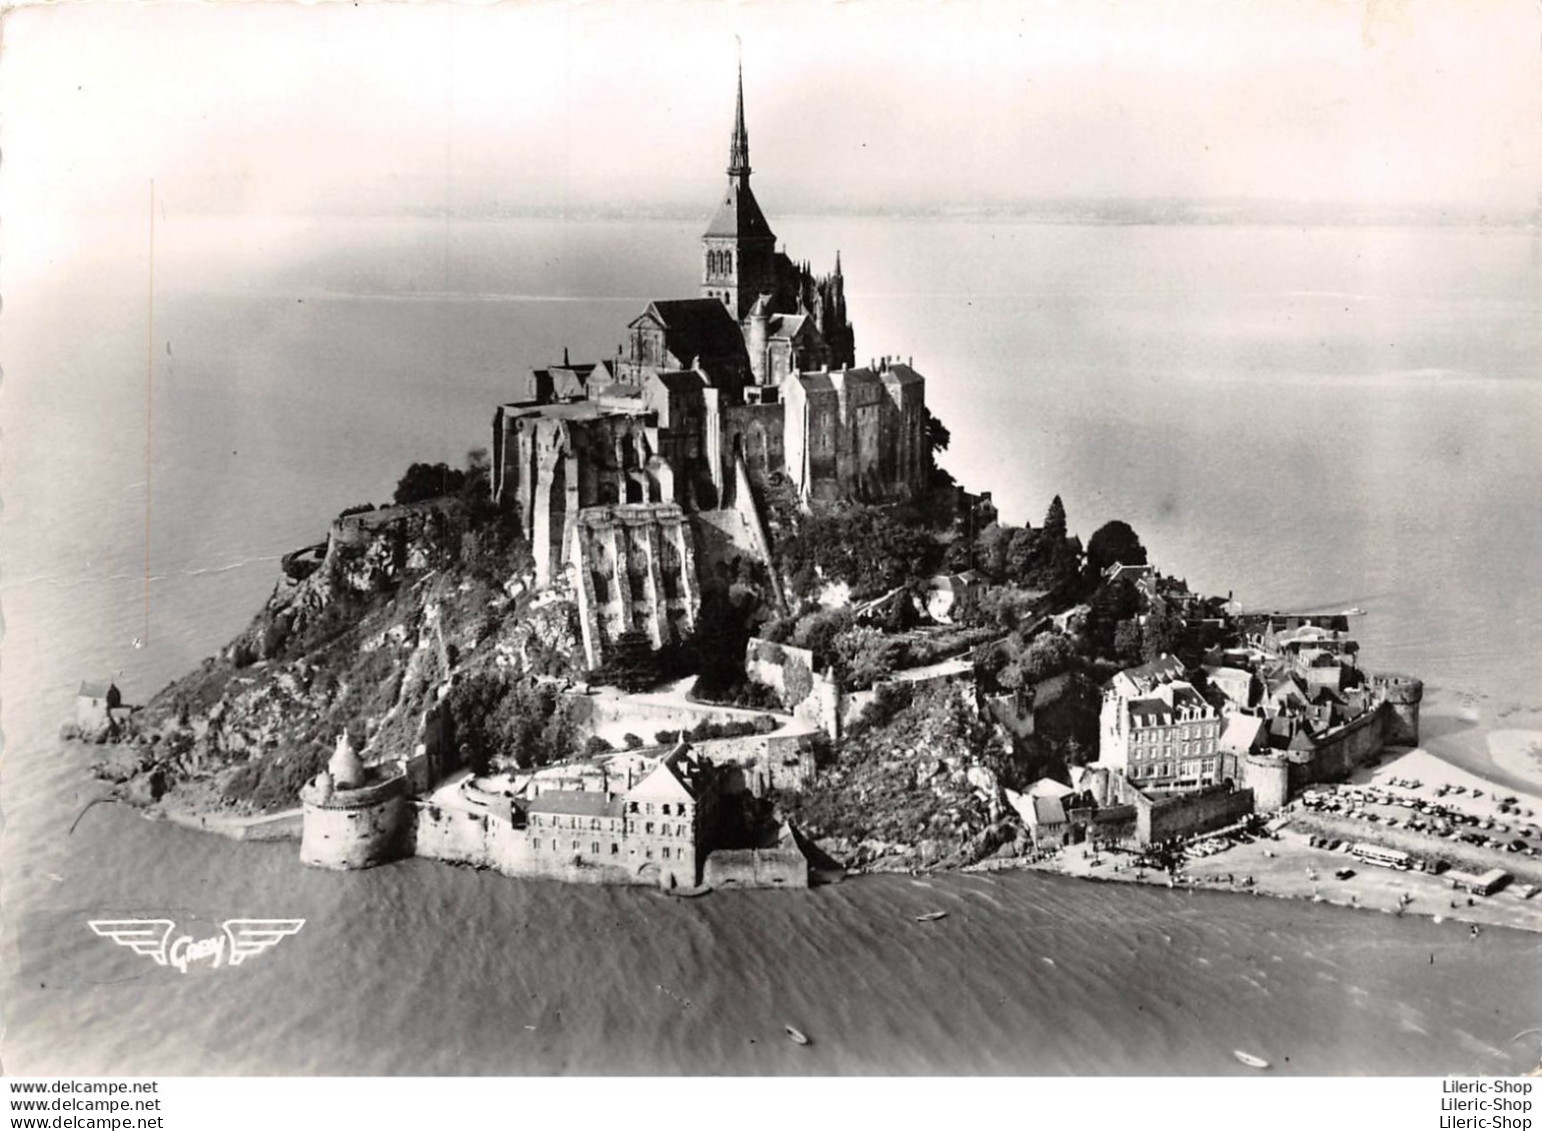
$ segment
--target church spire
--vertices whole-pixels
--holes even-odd
[[[745,125],[741,56],[739,61],[735,126],[731,141],[730,162],[727,172],[731,176],[747,178],[751,172],[747,132]]]

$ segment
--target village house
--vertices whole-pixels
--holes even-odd
[[[1183,665],[1174,657],[1164,655],[1149,663],[1117,673],[1105,688],[1100,719],[1099,762],[1143,789],[1176,790],[1200,788],[1219,781],[1222,769],[1217,747],[1221,726],[1217,710],[1185,679]]]
[[[76,696],[75,723],[82,731],[94,731],[114,723],[113,714],[122,707],[121,693],[112,681],[87,681],[80,684]]]
[[[988,586],[985,576],[974,569],[958,574],[943,574],[930,577],[925,584],[925,613],[938,623],[949,623],[966,616],[974,609]]]

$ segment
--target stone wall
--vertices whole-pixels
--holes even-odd
[[[672,502],[585,508],[574,519],[570,557],[578,596],[579,618],[586,662],[591,669],[601,666],[609,646],[624,632],[643,631],[655,649],[687,639],[694,630],[700,599],[691,530],[680,508]]]
[[[409,505],[386,507],[345,515],[334,520],[329,530],[326,554],[320,569],[339,586],[358,592],[371,592],[390,587],[405,573],[419,572],[433,565],[437,547],[445,542],[448,523],[442,502],[434,500]]]
[[[476,813],[423,801],[415,804],[414,836],[410,844],[413,854],[426,858],[490,869],[511,877],[549,879],[563,882],[667,886],[672,877],[676,887],[694,886],[695,856],[674,864],[638,857],[635,844],[621,863],[615,863],[583,847],[592,833],[586,830],[541,836],[490,813]],[[580,850],[573,850],[571,840],[580,840]]]
[[[1390,711],[1386,704],[1382,704],[1354,720],[1327,732],[1319,739],[1311,765],[1312,780],[1331,780],[1346,777],[1366,761],[1380,752],[1384,745],[1385,723]]]
[[[746,648],[746,675],[751,681],[772,688],[781,698],[784,706],[799,720],[818,729],[833,740],[838,740],[841,733],[841,692],[834,680],[816,670],[813,653],[809,650],[752,637]]]
[[[734,767],[739,770],[738,781],[731,776],[727,786],[728,792],[748,792],[757,797],[763,796],[770,790],[793,792],[801,791],[815,775],[815,761],[810,734],[773,733],[693,742],[691,747],[697,754],[719,766]]]
[[[771,473],[782,471],[785,467],[784,444],[784,415],[786,406],[779,402],[763,404],[743,404],[726,406],[721,409],[721,425],[722,461],[725,468],[733,467],[736,459],[742,457],[750,479],[761,484]],[[733,492],[737,495],[739,488],[736,484]]]
[[[1262,754],[1248,754],[1241,758],[1237,768],[1238,784],[1253,791],[1257,810],[1264,813],[1277,811],[1287,803],[1290,793],[1290,761],[1278,756]]]
[[[1424,687],[1420,680],[1411,677],[1388,673],[1373,677],[1373,688],[1382,695],[1387,707],[1387,717],[1385,721],[1385,742],[1401,746],[1417,746],[1419,742],[1420,708]]]
[[[1133,805],[1121,804],[1101,807],[1094,811],[1087,832],[1087,836],[1101,840],[1132,841],[1137,840],[1137,811]]]
[[[406,777],[400,774],[356,790],[319,791],[313,782],[302,793],[302,827],[300,857],[304,864],[339,869],[365,868],[397,859],[410,853],[411,816],[406,793]]]
[[[1187,794],[1155,800],[1136,794],[1136,837],[1141,845],[1149,845],[1172,838],[1192,836],[1231,824],[1254,810],[1254,795],[1250,789],[1230,789],[1221,785]]]
[[[647,745],[653,745],[658,731],[688,731],[701,722],[727,723],[741,718],[743,713],[706,704],[662,702],[631,696],[622,698],[608,695],[576,695],[569,698],[578,713],[578,723],[592,733],[598,734],[618,746],[624,733],[634,733]]]
[[[809,867],[807,858],[795,849],[771,848],[764,849],[715,850],[707,855],[703,873],[703,886],[715,888],[737,887],[752,888],[770,888],[774,887],[805,888],[809,887]]]

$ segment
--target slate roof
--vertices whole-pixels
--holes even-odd
[[[1037,823],[1042,826],[1061,824],[1066,823],[1066,816],[1063,804],[1059,797],[1048,797],[1036,796],[1032,798],[1034,815]]]
[[[721,196],[722,202],[710,220],[704,237],[774,240],[774,235],[747,181],[737,182],[731,179]]]
[[[555,791],[541,794],[527,803],[526,808],[528,813],[585,816],[621,816],[624,811],[624,802],[619,798],[612,798],[603,792]]]
[[[830,374],[821,372],[801,373],[797,375],[797,380],[807,393],[835,393],[835,387]]]
[[[1242,715],[1227,716],[1218,744],[1223,751],[1241,754],[1251,749],[1258,741],[1264,720],[1258,716]]]
[[[1133,724],[1137,726],[1148,726],[1169,725],[1172,721],[1173,709],[1163,700],[1155,698],[1131,700],[1128,705],[1129,714]]]
[[[1124,673],[1133,680],[1165,681],[1181,678],[1184,673],[1184,666],[1178,658],[1169,654],[1163,654],[1156,659],[1134,668],[1128,669]]]
[[[879,376],[886,384],[911,385],[924,382],[924,378],[908,365],[891,363],[886,369],[880,371]]]
[[[791,340],[800,332],[809,321],[809,316],[805,314],[786,314],[776,316],[768,321],[768,337]]]
[[[688,392],[702,390],[706,385],[706,381],[700,374],[693,370],[671,370],[667,371],[654,371],[653,376],[668,389],[673,392],[684,391]]]
[[[742,332],[732,316],[720,301],[710,298],[659,300],[650,303],[645,314],[653,314],[664,327],[666,349],[687,366],[696,359],[736,356],[745,352]]]

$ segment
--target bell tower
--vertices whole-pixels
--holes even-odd
[[[741,61],[739,68],[735,122],[731,138],[727,187],[702,239],[704,260],[700,294],[722,302],[736,322],[742,322],[760,295],[776,291],[775,238],[751,190],[748,136],[745,124]]]

